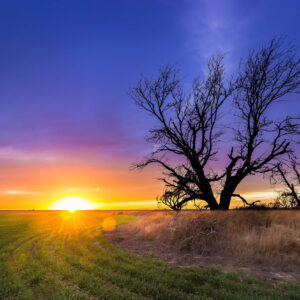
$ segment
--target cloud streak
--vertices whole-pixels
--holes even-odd
[[[234,57],[245,41],[245,37],[249,28],[253,22],[253,18],[251,10],[245,10],[245,7],[240,7],[240,1],[234,0],[225,1],[217,0],[206,0],[202,1],[189,1],[189,8],[183,16],[181,21],[186,32],[186,47],[190,48],[191,51],[194,58],[198,63],[203,65],[210,56],[216,53],[230,53],[230,56]],[[227,59],[227,63],[230,67],[234,64],[232,59]],[[234,59],[236,62],[236,57]]]
[[[10,195],[34,195],[39,194],[41,193],[37,191],[33,191],[17,190],[4,190],[6,191],[2,191],[2,193]]]
[[[11,160],[21,162],[37,162],[52,163],[58,160],[58,156],[54,154],[49,152],[37,151],[27,151],[23,149],[19,149],[14,147],[0,147],[0,160]]]

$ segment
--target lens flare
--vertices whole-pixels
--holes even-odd
[[[110,231],[114,230],[116,226],[116,222],[114,217],[107,217],[103,220],[102,225],[103,229],[106,231]]]

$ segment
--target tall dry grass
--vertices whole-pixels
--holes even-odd
[[[154,242],[158,245],[167,245],[172,249],[180,253],[187,252],[193,252],[205,256],[218,257],[225,260],[229,258],[233,260],[250,262],[254,264],[272,265],[290,268],[300,268],[300,210],[272,211],[251,211],[189,212],[174,213],[170,212],[157,212],[142,218],[133,225],[139,238],[143,240],[150,240]]]

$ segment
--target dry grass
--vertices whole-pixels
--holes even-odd
[[[218,212],[182,212],[178,214],[170,212],[157,212],[142,218],[133,225],[139,239],[144,240],[152,241],[157,245],[167,245],[173,251],[184,253],[195,253],[199,255],[219,258],[221,260],[229,258],[236,261],[275,267],[293,270],[300,267],[300,210],[287,210],[285,211],[240,211]]]

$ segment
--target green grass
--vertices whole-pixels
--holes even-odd
[[[233,273],[226,274],[215,268],[182,268],[170,265],[147,257],[143,258],[121,250],[108,243],[102,236],[101,232],[104,225],[113,221],[118,225],[135,220],[133,216],[117,215],[112,216],[98,212],[78,212],[74,214],[47,213],[23,214],[0,214],[0,299],[172,299],[300,299],[300,286],[295,284],[282,284],[276,286],[258,279]]]

